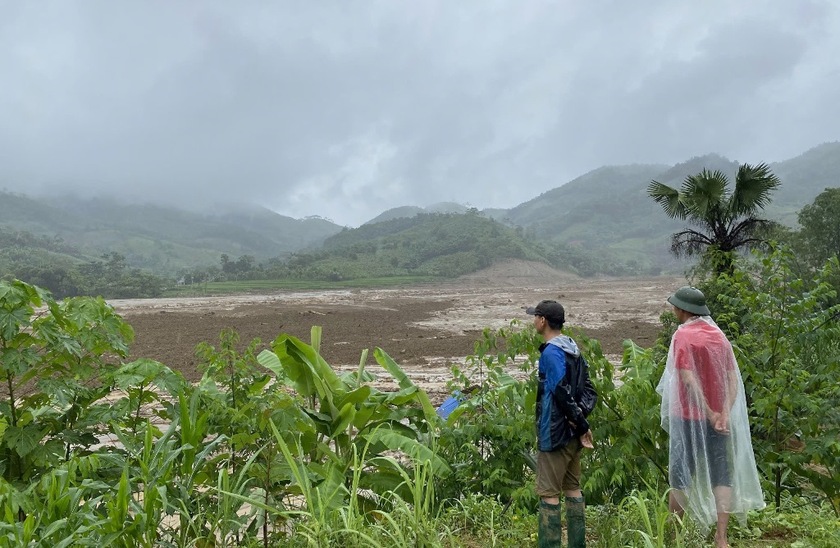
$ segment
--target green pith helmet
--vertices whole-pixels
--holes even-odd
[[[699,290],[693,287],[685,286],[677,290],[674,294],[666,300],[674,306],[682,310],[701,316],[710,315],[710,311],[706,304],[706,299],[703,293]]]

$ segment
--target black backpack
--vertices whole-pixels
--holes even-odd
[[[576,357],[566,353],[567,363],[574,364],[573,367],[569,367],[567,371],[569,387],[574,391],[574,400],[580,408],[586,418],[594,409],[597,403],[598,396],[589,376],[589,367],[584,357],[580,355]]]

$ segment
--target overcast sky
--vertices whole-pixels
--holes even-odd
[[[0,189],[31,194],[77,190],[87,194],[109,194],[176,205],[253,202],[295,218],[316,214],[355,227],[390,207],[454,201],[477,207],[512,207],[604,164],[673,163],[713,151],[742,162],[778,161],[793,157],[820,143],[840,139],[840,3],[834,0],[578,1],[485,0],[277,1],[0,1]]]

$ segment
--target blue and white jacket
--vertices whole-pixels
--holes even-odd
[[[536,406],[536,421],[539,451],[553,451],[565,446],[573,439],[585,433],[590,429],[586,418],[594,408],[597,396],[589,378],[588,365],[582,356],[574,340],[564,334],[553,338],[540,346],[541,355],[539,361],[539,381]]]

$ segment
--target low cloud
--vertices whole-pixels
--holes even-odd
[[[33,194],[73,191],[195,207],[234,202],[253,202],[297,218],[317,214],[354,227],[390,207],[455,201],[479,207],[511,207],[603,164],[672,162],[713,151],[741,161],[775,161],[794,156],[817,144],[838,139],[840,66],[832,53],[840,49],[840,6],[827,1],[769,4],[756,0],[734,3],[721,0],[695,5],[658,1],[632,3],[506,2],[275,2],[51,2],[34,4],[0,0],[0,188]]]

